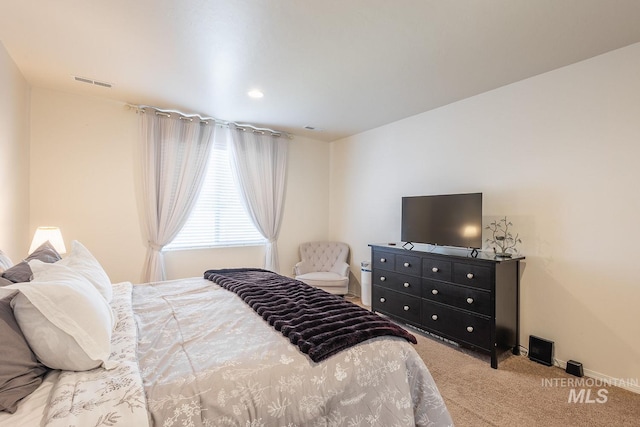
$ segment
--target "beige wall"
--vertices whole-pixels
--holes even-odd
[[[74,238],[86,245],[102,263],[113,281],[140,281],[146,249],[144,236],[141,231],[137,202],[137,169],[135,145],[138,137],[137,116],[122,103],[99,98],[79,96],[35,87],[32,91],[31,154],[31,226],[56,225],[61,227],[67,244]],[[329,145],[321,142],[297,137],[290,142],[289,178],[283,224],[278,245],[282,273],[289,273],[297,259],[297,246],[305,239],[326,238],[328,233],[329,167]],[[168,278],[199,276],[208,268],[247,266],[262,267],[264,252],[262,247],[237,247],[205,250],[167,252],[166,260]]]
[[[73,240],[79,240],[96,256],[114,282],[125,281],[138,282],[141,274],[144,254],[144,240],[141,233],[135,195],[133,154],[136,131],[136,114],[125,109],[122,103],[98,98],[84,97],[33,87],[31,103],[31,226],[50,225],[60,226],[67,245]]]
[[[2,91],[0,98],[0,182],[2,186],[2,203],[4,208],[0,210],[0,247],[15,263],[26,257],[33,231],[29,230],[29,94],[30,88],[2,44],[0,42],[0,87]]]
[[[561,361],[580,360],[589,374],[637,379],[640,375],[640,323],[638,319],[640,263],[636,261],[640,236],[635,223],[640,217],[639,167],[640,147],[640,43],[607,54],[332,143],[331,172],[330,235],[343,237],[353,248],[355,262],[371,257],[367,244],[400,240],[401,196],[483,191],[484,195],[484,222],[506,214],[522,237],[526,258],[521,285],[521,343],[527,347],[530,333],[555,341],[555,357]]]

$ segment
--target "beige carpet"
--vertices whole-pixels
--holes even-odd
[[[508,352],[501,359],[497,370],[491,369],[488,356],[451,346],[437,339],[424,336],[412,330],[418,341],[416,349],[431,372],[445,401],[456,426],[640,426],[640,395],[617,387],[607,386],[592,386],[588,399],[585,389],[583,403],[569,402],[571,388],[566,381],[578,378],[567,374],[561,368],[547,366],[534,362],[523,356],[515,356]],[[543,385],[544,378],[550,379],[556,386]],[[576,396],[581,389],[590,387],[575,387]],[[597,394],[600,389],[605,389],[606,393]]]
[[[456,426],[537,426],[553,427],[568,426],[640,426],[640,395],[620,388],[611,386],[571,387],[568,380],[580,380],[557,367],[550,367],[531,361],[527,357],[512,355],[509,351],[500,358],[497,370],[490,367],[490,356],[451,345],[409,328],[419,341],[415,348],[431,372]],[[569,402],[571,389],[577,397],[584,387],[582,403]],[[349,295],[347,299],[362,306],[360,299],[356,296]],[[587,399],[587,389],[590,393]]]

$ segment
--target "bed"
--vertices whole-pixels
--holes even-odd
[[[318,357],[323,360],[316,362],[297,345],[262,314],[243,296],[214,281],[203,278],[188,279],[134,285],[125,282],[111,285],[109,306],[113,314],[109,353],[98,367],[81,371],[60,369],[48,370],[39,386],[19,403],[14,413],[0,412],[0,426],[321,426],[396,426],[415,425],[436,426],[453,424],[431,375],[409,341],[401,336],[374,336],[338,349],[332,348]],[[34,280],[40,274],[34,270]],[[340,347],[345,340],[339,337]]]

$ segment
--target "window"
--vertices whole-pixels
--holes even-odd
[[[163,249],[168,250],[190,249],[223,246],[257,245],[266,243],[265,239],[257,230],[245,210],[238,190],[231,174],[226,139],[226,132],[218,130],[216,134],[213,148],[210,155],[209,165],[200,195],[187,222],[174,240]]]

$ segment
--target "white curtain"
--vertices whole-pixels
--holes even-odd
[[[142,173],[143,205],[148,245],[147,257],[142,278],[146,281],[159,281],[166,279],[162,248],[173,240],[186,221],[197,199],[204,177],[216,127],[213,121],[208,123],[197,118],[187,118],[183,116],[150,110],[139,113],[140,119],[143,169]]]
[[[230,123],[229,129],[230,135],[230,147],[231,169],[238,186],[247,211],[257,229],[267,240],[264,268],[279,273],[279,267],[277,243],[283,213],[287,171],[288,139],[284,136],[277,136],[267,131],[263,132],[241,129]]]

